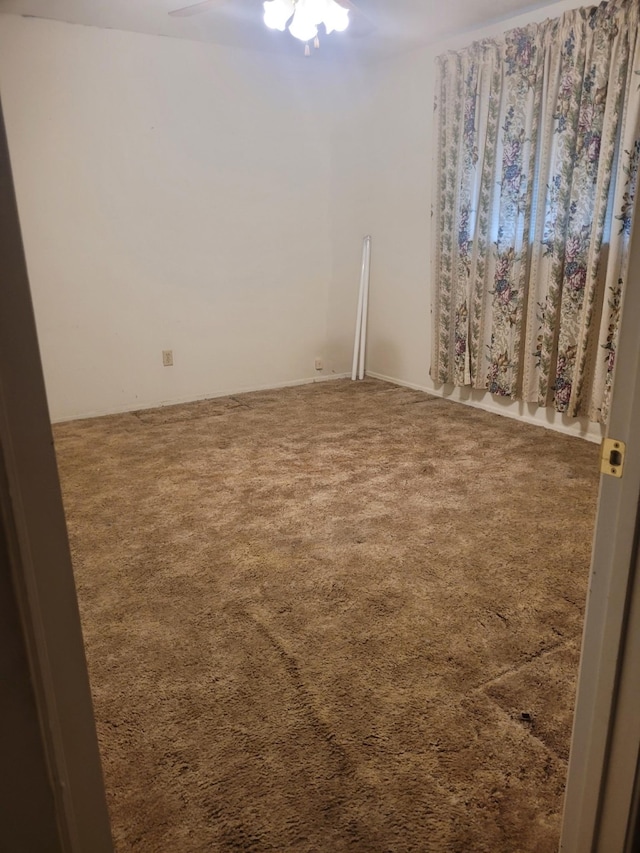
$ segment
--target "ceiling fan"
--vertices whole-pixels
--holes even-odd
[[[351,37],[359,38],[369,36],[377,30],[375,23],[351,0],[334,0],[339,5],[349,11],[349,25],[346,31]],[[222,7],[238,0],[199,0],[201,1],[169,11],[170,17],[182,18],[200,14],[208,11],[217,7]]]

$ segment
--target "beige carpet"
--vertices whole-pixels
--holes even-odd
[[[59,425],[55,432],[116,850],[171,853],[216,851],[356,853],[552,853],[557,847],[597,486],[597,446],[370,379],[360,383],[340,381]]]

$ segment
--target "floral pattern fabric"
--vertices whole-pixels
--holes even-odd
[[[571,416],[586,415],[592,420],[606,423],[628,263],[628,253],[640,150],[640,47],[637,0],[614,0],[566,13],[560,18],[509,31],[502,39],[478,41],[462,51],[438,57],[435,107],[436,149],[434,196],[434,334],[431,373],[434,382],[464,385],[555,409]]]

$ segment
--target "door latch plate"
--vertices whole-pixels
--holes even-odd
[[[626,447],[624,442],[611,438],[605,438],[602,443],[601,456],[601,464],[600,469],[601,473],[619,478],[622,477]]]

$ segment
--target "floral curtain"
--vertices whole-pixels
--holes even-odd
[[[434,200],[434,334],[431,375],[434,382],[464,385],[547,406],[572,416],[587,415],[593,421],[606,422],[627,267],[631,220],[640,148],[640,54],[638,0],[615,0],[566,13],[560,18],[513,30],[500,39],[476,42],[465,50],[438,57],[435,107],[436,149]]]

